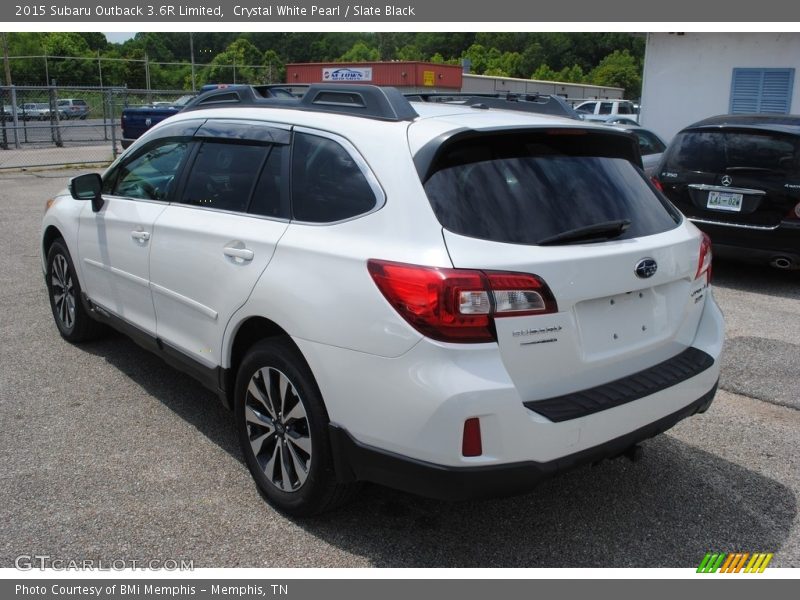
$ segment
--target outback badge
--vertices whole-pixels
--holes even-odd
[[[640,260],[636,265],[634,269],[636,276],[643,279],[651,277],[657,272],[657,262],[652,258],[647,257]]]

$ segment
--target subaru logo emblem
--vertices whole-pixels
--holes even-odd
[[[146,118],[145,120],[145,124],[147,127],[151,126],[152,120],[151,118]]]
[[[642,278],[647,278],[651,277],[656,273],[657,269],[657,264],[655,260],[651,258],[644,258],[637,263],[635,267],[634,271],[637,277]]]
[[[729,186],[733,183],[732,177],[728,175],[724,175],[721,179],[721,183],[725,186]]]

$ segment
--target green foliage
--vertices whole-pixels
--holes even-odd
[[[502,76],[591,83],[600,85],[625,87],[628,98],[640,95],[645,37],[626,33],[494,32],[247,32],[243,33],[207,31],[192,33],[198,87],[206,82],[234,82],[232,63],[236,63],[236,81],[255,83],[284,81],[286,63],[319,62],[355,62],[385,60],[428,61],[443,64],[460,64],[462,57],[471,60],[471,73]],[[126,85],[132,88],[146,87],[145,56],[149,62],[151,88],[191,89],[190,36],[188,32],[143,32],[121,44],[110,44],[97,32],[68,33],[13,32],[8,34],[10,56],[48,56],[46,71],[44,58],[13,59],[11,65],[13,82],[19,85],[43,85],[47,75],[61,84],[99,85],[98,52],[102,58],[134,59],[141,62],[103,61],[102,80],[105,85]],[[59,57],[85,57],[81,60],[54,58]],[[154,63],[186,63],[160,66]]]
[[[632,98],[637,98],[641,95],[642,75],[642,66],[640,61],[627,50],[615,50],[600,61],[599,65],[590,72],[588,78],[591,83],[597,85],[620,87],[625,88],[627,97]]]
[[[360,41],[354,44],[349,50],[336,59],[337,62],[363,62],[376,61],[380,60],[380,53],[377,48],[371,47]]]

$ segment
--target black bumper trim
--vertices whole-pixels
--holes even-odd
[[[548,399],[523,402],[526,408],[544,416],[554,422],[561,422],[585,416],[643,398],[676,385],[693,377],[713,366],[714,360],[710,355],[696,348],[689,347],[678,355],[654,366],[631,375],[596,387]]]
[[[619,456],[637,443],[666,431],[684,418],[706,411],[712,402],[717,388],[716,383],[711,390],[684,408],[631,432],[597,446],[548,462],[529,461],[482,467],[450,467],[422,461],[372,447],[357,441],[344,429],[335,424],[330,424],[329,431],[337,477],[341,481],[368,481],[423,496],[449,501],[496,497],[517,494],[531,490],[543,479],[581,465]]]

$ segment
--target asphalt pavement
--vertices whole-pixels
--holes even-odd
[[[230,415],[210,392],[120,335],[76,347],[61,340],[51,319],[39,259],[39,227],[45,201],[78,171],[62,170],[48,173],[0,172],[0,282],[0,447],[5,465],[0,471],[0,567],[11,567],[20,554],[46,554],[63,559],[190,559],[199,567],[695,567],[708,551],[775,552],[771,567],[800,567],[800,520],[798,516],[800,416],[800,274],[730,263],[715,264],[715,295],[726,316],[728,330],[720,392],[710,410],[647,442],[641,461],[615,460],[563,474],[523,496],[482,502],[448,503],[429,500],[368,484],[356,501],[341,510],[313,519],[291,520],[275,512],[261,500],[242,461]]]

